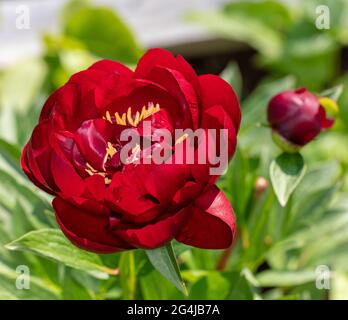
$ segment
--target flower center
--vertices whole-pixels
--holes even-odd
[[[92,175],[97,174],[103,177],[106,185],[110,184],[111,180],[112,179],[108,178],[106,172],[99,171],[95,169],[88,163],[86,163],[87,168],[85,168],[85,170],[90,176],[94,176]]]
[[[105,171],[99,171],[92,167],[92,165],[88,163],[86,163],[86,166],[85,171],[91,176],[95,174],[97,174],[103,177],[106,185],[110,184],[111,180],[107,175],[106,169],[105,166],[107,162],[107,161],[111,160],[114,155],[118,152],[112,144],[113,143],[109,142],[108,141],[106,149],[106,153],[103,162],[103,170]]]
[[[153,102],[149,102],[148,104],[143,106],[140,113],[138,110],[133,117],[132,108],[130,107],[126,110],[128,111],[121,114],[117,112],[114,113],[114,115],[111,115],[109,111],[105,111],[107,112],[103,118],[113,124],[116,124],[124,126],[130,125],[134,127],[136,127],[140,121],[141,121],[147,118],[160,110],[160,106],[157,102],[156,106]]]

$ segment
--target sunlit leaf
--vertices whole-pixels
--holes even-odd
[[[240,98],[241,98],[242,92],[242,78],[239,67],[236,63],[229,63],[227,67],[221,72],[220,77],[221,77],[231,85],[238,96]]]
[[[283,153],[276,158],[271,164],[270,169],[270,175],[273,187],[279,201],[282,206],[285,206],[290,196],[300,182],[303,177],[305,173],[306,169],[303,158],[299,153],[291,154],[287,153]]]
[[[66,16],[64,28],[66,35],[77,39],[83,43],[91,52],[103,58],[108,58],[118,60],[125,63],[135,63],[138,59],[141,52],[132,33],[128,27],[115,12],[108,8],[102,7],[95,7],[85,6]]]
[[[221,273],[212,271],[207,274],[197,281],[192,287],[190,293],[190,299],[199,300],[225,299],[230,291],[230,283],[228,278],[224,277]]]
[[[289,271],[284,271],[268,270],[262,272],[257,275],[257,280],[261,286],[266,287],[283,287],[299,285],[305,283],[316,280],[316,275],[315,270],[311,270]]]
[[[146,250],[146,253],[153,266],[167,279],[171,282],[181,291],[187,296],[187,291],[184,283],[181,276],[179,267],[177,263],[173,249],[171,244],[166,245],[166,246],[151,250]]]
[[[15,110],[19,113],[25,114],[36,96],[37,96],[42,85],[46,74],[46,68],[44,63],[38,59],[33,59],[29,60],[26,60],[7,69],[0,78],[0,109],[7,106]],[[30,81],[28,81],[28,75],[30,75]]]
[[[68,241],[60,230],[50,229],[43,229],[41,230],[33,231],[26,234],[20,238],[6,245],[6,248],[12,250],[18,250],[29,251],[48,258],[55,260],[68,266],[74,268],[87,272],[99,278],[107,278],[111,274],[116,274],[117,270],[113,270],[103,265],[101,260],[98,255],[79,249],[73,245]]]
[[[282,41],[281,34],[272,28],[271,28],[262,21],[245,16],[233,15],[218,11],[216,12],[194,12],[188,15],[188,20],[199,24],[218,35],[231,40],[238,41],[246,43],[259,51],[266,56],[274,58],[280,54]],[[263,36],[259,37],[261,33]]]

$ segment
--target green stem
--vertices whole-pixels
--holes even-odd
[[[135,262],[134,251],[130,251],[129,254],[129,265],[128,284],[128,299],[133,300],[135,299],[136,285],[136,281]]]

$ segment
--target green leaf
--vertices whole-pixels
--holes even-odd
[[[172,285],[173,284],[165,279],[159,281],[159,275],[158,271],[151,267],[152,271],[147,274],[139,277],[140,286],[141,288],[142,298],[148,300],[166,300],[171,299],[178,300],[183,299],[183,295],[177,288]]]
[[[344,86],[341,84],[339,85],[338,85],[329,89],[323,91],[318,95],[321,97],[327,97],[337,102],[339,99],[343,91]]]
[[[11,174],[12,172],[16,173],[17,176],[24,178],[27,180],[27,178],[24,174],[22,169],[20,166],[20,161],[21,151],[19,147],[15,144],[12,144],[0,138],[0,169],[4,169],[7,173]]]
[[[336,81],[343,84],[344,89],[338,101],[338,105],[341,106],[340,113],[340,118],[343,122],[343,126],[342,126],[346,133],[348,130],[348,108],[346,107],[348,104],[348,73],[346,73]]]
[[[292,21],[291,11],[289,6],[278,1],[272,0],[252,1],[238,1],[229,3],[225,6],[224,11],[232,15],[237,15],[261,21],[270,27],[277,30],[280,29],[284,30],[288,28]]]
[[[22,174],[22,170],[20,168],[20,164],[19,166],[20,160],[21,152],[18,146],[14,144],[11,144],[2,139],[0,139],[0,153],[11,166],[18,171],[20,170],[21,175]]]
[[[328,33],[318,32],[313,23],[313,22],[305,24],[299,23],[295,26],[291,28],[292,35],[286,38],[286,40],[283,44],[282,53],[279,58],[272,61],[267,57],[263,57],[263,61],[271,71],[282,74],[291,74],[296,77],[298,85],[306,86],[310,90],[319,90],[328,82],[334,80],[337,68],[337,63],[339,52],[339,46],[335,41]]]
[[[212,300],[216,299],[221,300],[226,298],[230,291],[230,287],[231,285],[229,279],[219,272],[211,271],[196,282],[192,287],[190,291],[190,299],[197,300],[203,299],[204,300]]]
[[[46,215],[44,215],[43,211],[51,207],[48,201],[45,200],[45,197],[41,197],[42,193],[37,191],[28,181],[29,180],[23,178],[26,184],[19,183],[13,176],[5,171],[0,169],[0,204],[9,211],[11,212],[16,209],[17,201],[21,203],[29,221],[34,228],[38,229],[47,227],[48,220]]]
[[[121,254],[121,257],[119,263],[120,276],[120,280],[123,291],[123,297],[126,299],[133,300],[137,297],[135,297],[136,291],[136,278],[135,261],[134,252],[132,251],[126,251]]]
[[[313,219],[308,222],[307,226],[300,229],[295,228],[296,232],[274,245],[267,255],[268,262],[273,268],[282,269],[288,268],[290,264],[292,268],[316,267],[321,264],[329,265],[333,265],[337,268],[343,269],[347,269],[348,252],[347,248],[348,230],[348,205],[343,203],[338,206],[324,212],[320,219]],[[343,198],[347,199],[346,193]]]
[[[227,39],[246,43],[259,51],[264,55],[268,57],[275,58],[280,56],[282,40],[280,32],[270,27],[262,21],[251,17],[230,14],[230,13],[221,12],[217,11],[218,12],[194,12],[189,14],[188,17],[189,21],[195,22],[207,28],[218,35]],[[259,37],[261,33],[263,37]]]
[[[66,17],[64,29],[67,36],[77,39],[82,43],[93,53],[101,57],[113,59],[132,64],[137,62],[141,52],[131,31],[116,13],[108,8],[85,6],[75,10]]]
[[[5,107],[5,106],[15,110],[17,113],[26,114],[30,107],[35,97],[37,96],[42,85],[46,74],[46,67],[42,60],[36,59],[30,59],[15,65],[7,69],[0,78],[0,108]],[[28,81],[28,75],[30,75],[30,81]]]
[[[64,276],[62,280],[63,293],[62,291],[63,300],[90,300],[94,298],[88,291],[84,284],[83,285],[76,280],[72,275],[72,270],[65,268],[64,272]]]
[[[18,131],[17,133],[18,126],[16,122],[16,118],[15,109],[10,106],[11,105],[1,105],[0,103],[0,137],[10,142],[14,142],[14,143],[18,141]],[[0,85],[1,87],[1,83],[0,81]],[[0,91],[0,95],[2,94]]]
[[[146,253],[150,261],[156,270],[157,270],[167,279],[172,283],[181,291],[187,296],[188,295],[186,287],[182,279],[180,272],[171,243],[167,245],[156,249],[150,250],[146,250]]]
[[[316,275],[314,270],[310,270],[288,271],[282,271],[268,270],[258,274],[256,277],[259,284],[264,287],[272,287],[274,286],[279,287],[290,286],[294,286],[302,284],[316,280]]]
[[[5,299],[57,299],[61,298],[61,288],[56,285],[47,279],[43,277],[39,277],[32,273],[31,266],[30,269],[30,290],[18,290],[16,287],[16,280],[20,274],[16,272],[15,267],[14,269],[4,264],[0,260],[0,300]]]
[[[291,75],[280,79],[264,81],[243,101],[242,106],[243,117],[242,118],[242,130],[246,129],[250,127],[254,127],[258,123],[264,123],[268,120],[266,119],[267,111],[267,106],[270,99],[276,94],[282,91],[290,89],[294,87],[295,83],[295,79]],[[256,128],[259,133],[259,128]]]
[[[239,146],[236,150],[233,160],[230,162],[228,170],[225,176],[222,177],[219,181],[219,187],[222,187],[223,191],[231,195],[231,203],[238,220],[243,223],[246,218],[246,214],[250,213],[248,206],[253,199],[256,176],[256,171],[259,165],[258,160],[247,156]]]
[[[240,272],[231,272],[229,276],[229,280],[232,285],[230,295],[229,293],[228,299],[235,300],[252,300],[257,298],[254,288],[256,284],[259,285],[256,281],[251,273],[248,269],[244,269]]]
[[[270,166],[270,176],[273,188],[281,206],[285,206],[290,196],[300,182],[303,177],[305,173],[306,169],[302,156],[298,153],[292,154],[287,153],[283,153],[273,160]]]
[[[98,278],[104,279],[113,274],[117,274],[116,270],[111,269],[102,264],[100,257],[96,254],[90,253],[74,246],[68,241],[60,230],[52,229],[41,229],[43,230],[33,231],[28,233],[16,240],[6,245],[6,248],[12,250],[17,250],[28,251],[55,260],[64,264],[67,266],[84,271]]]
[[[242,90],[242,77],[237,63],[232,62],[227,65],[227,67],[221,72],[220,77],[221,77],[230,84],[238,96],[240,98],[241,98]]]
[[[335,271],[332,278],[332,287],[329,294],[330,294],[330,299],[333,300],[347,300],[348,298],[348,274],[343,272],[339,272]]]

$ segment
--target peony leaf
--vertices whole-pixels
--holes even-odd
[[[270,176],[273,188],[281,206],[285,206],[290,196],[300,182],[303,177],[305,173],[306,169],[302,156],[298,153],[291,154],[289,153],[283,153],[273,160],[270,166]]]
[[[87,252],[76,247],[68,241],[60,230],[54,229],[40,229],[42,230],[32,231],[24,235],[18,239],[6,245],[5,247],[10,250],[29,251],[62,263],[67,266],[84,271],[96,277],[96,278],[105,279],[110,275],[116,275],[118,270],[111,269],[105,266],[97,254]]]
[[[196,12],[192,12],[187,15],[187,19],[195,23],[203,25],[207,29],[213,32],[219,36],[234,41],[246,43],[257,50],[265,56],[271,59],[277,58],[281,52],[282,41],[280,33],[260,20],[245,16],[239,16],[234,14],[217,11],[207,12],[200,11]],[[258,36],[262,33],[262,37]]]
[[[4,162],[18,173],[22,176],[24,176],[22,169],[20,167],[20,159],[21,153],[20,149],[17,145],[9,143],[6,141],[0,138],[0,162]]]
[[[267,270],[262,272],[257,275],[257,280],[261,286],[270,287],[288,287],[297,285],[301,285],[306,283],[314,281],[317,277],[315,270],[310,270],[304,269],[306,270],[287,271],[279,270]]]
[[[72,10],[65,16],[64,23],[64,27],[65,35],[78,40],[91,52],[99,57],[117,60],[125,63],[132,64],[136,63],[142,51],[136,41],[132,32],[120,17],[114,11],[104,7],[95,7],[86,5],[82,5]]]
[[[136,272],[134,252],[132,251],[126,251],[121,254],[121,255],[119,263],[120,277],[120,283],[123,291],[123,295],[126,299],[130,300],[134,300],[135,299],[136,289],[136,283],[137,281],[136,276]]]
[[[341,84],[336,86],[321,92],[319,95],[321,97],[326,97],[331,99],[337,102],[339,99],[343,91],[343,84],[342,86]]]
[[[230,62],[227,66],[220,74],[220,78],[221,77],[230,84],[236,93],[239,98],[241,98],[242,92],[242,76],[238,64],[234,62]]]
[[[13,300],[17,299],[32,300],[39,300],[43,299],[46,300],[50,300],[61,299],[61,288],[42,275],[40,276],[35,275],[30,271],[30,290],[21,290],[17,288],[16,283],[19,276],[18,270],[17,268],[24,265],[20,265],[16,267],[9,266],[0,261],[0,300],[9,299]],[[32,265],[30,265],[30,269],[32,269]],[[20,261],[24,262],[23,260]]]
[[[167,279],[171,282],[182,292],[187,296],[188,295],[186,287],[183,281],[181,276],[179,267],[176,260],[174,251],[170,242],[168,245],[155,249],[150,250],[146,250],[146,253],[150,261],[156,270],[157,270]]]

